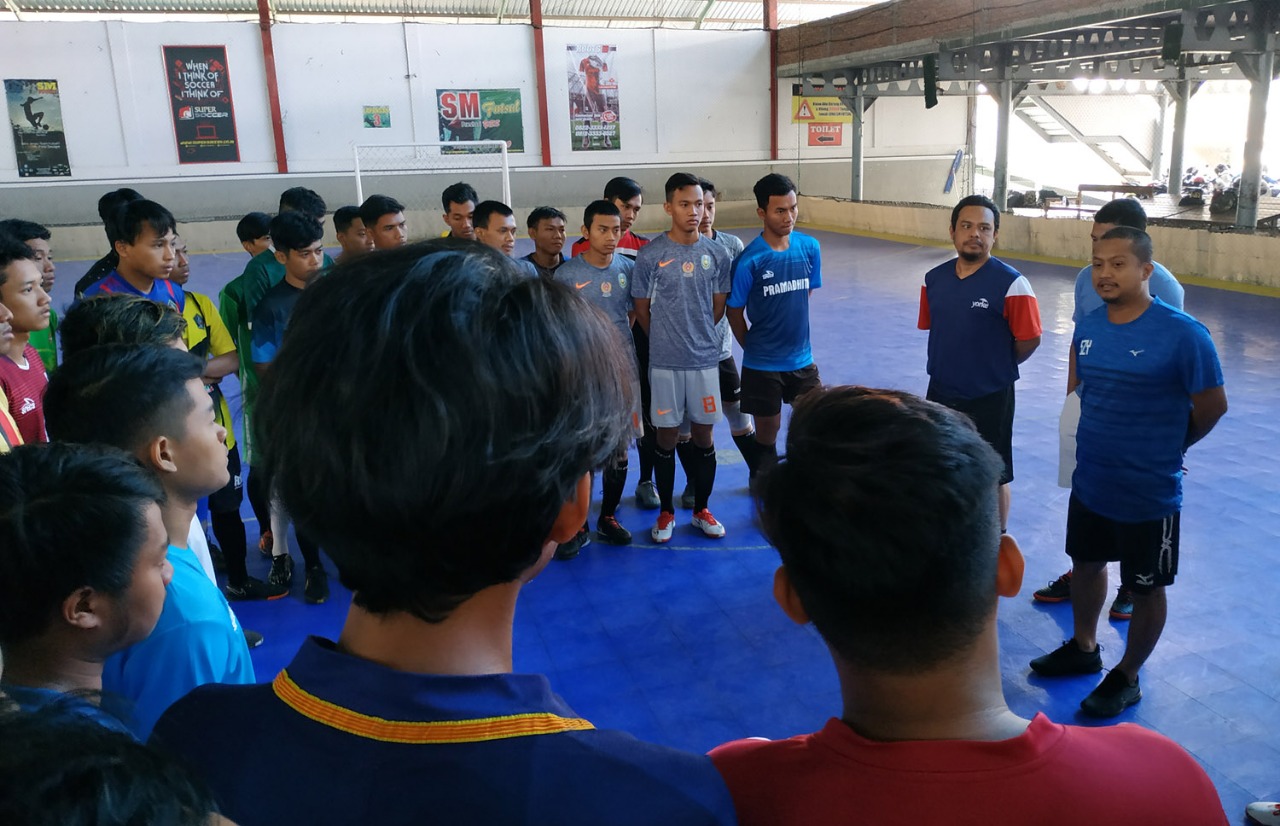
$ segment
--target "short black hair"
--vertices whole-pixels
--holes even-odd
[[[114,731],[85,716],[79,707],[85,700],[74,696],[54,702],[33,712],[0,712],[0,787],[0,822],[33,826],[80,824],[119,826],[142,823],[167,826],[206,826],[218,809],[210,790],[180,763],[139,742],[126,733]]]
[[[7,219],[0,222],[0,232],[7,232],[19,241],[25,243],[38,239],[47,241],[51,239],[51,233],[46,227],[31,221],[20,219]]]
[[[1100,240],[1107,240],[1120,239],[1128,241],[1133,253],[1141,263],[1153,263],[1153,246],[1152,239],[1145,231],[1127,226],[1116,226],[1104,234]]]
[[[472,218],[473,227],[487,229],[492,215],[496,214],[506,217],[513,216],[514,212],[510,207],[500,201],[492,200],[486,200],[476,205]]]
[[[557,218],[563,221],[567,221],[566,215],[560,210],[556,208],[548,206],[539,206],[530,212],[526,222],[527,229],[531,231],[535,229],[541,221],[555,219]]]
[[[101,445],[48,444],[16,446],[11,453],[0,455],[0,569],[0,645],[11,645],[39,636],[49,627],[64,600],[84,586],[109,595],[121,595],[130,585],[138,551],[145,538],[147,504],[164,502],[164,491],[156,475],[121,450]]]
[[[603,199],[610,201],[629,201],[637,196],[643,196],[643,190],[639,183],[630,177],[615,177],[607,182],[603,192]]]
[[[279,205],[279,213],[292,211],[311,217],[317,223],[322,221],[327,210],[326,204],[322,197],[313,190],[303,187],[294,187],[284,191],[280,196]]]
[[[121,207],[117,217],[118,240],[131,245],[137,241],[145,226],[149,226],[157,236],[161,237],[170,232],[176,232],[176,222],[172,213],[159,203],[144,199],[130,202]]]
[[[692,186],[700,186],[699,179],[695,176],[688,173],[678,172],[669,177],[665,185],[665,197],[667,202],[670,202],[674,194],[681,189]]]
[[[759,209],[767,209],[770,197],[781,197],[794,192],[798,193],[795,183],[787,176],[777,173],[770,173],[758,180],[753,187],[753,192]]]
[[[254,241],[269,234],[269,227],[271,220],[271,216],[264,212],[249,212],[240,219],[236,227],[237,239],[242,242]]]
[[[699,176],[698,183],[705,195],[709,194],[713,197],[716,197],[716,188],[714,183],[707,179]]]
[[[975,206],[986,208],[993,214],[993,229],[998,232],[1000,224],[1000,210],[990,198],[984,195],[974,194],[962,198],[952,210],[950,221],[950,229],[955,230],[960,212],[966,207]]]
[[[583,225],[589,233],[592,226],[594,218],[599,215],[612,216],[620,218],[620,211],[616,205],[611,201],[602,199],[591,202],[584,211]]]
[[[321,225],[302,212],[282,212],[271,220],[270,231],[272,245],[277,252],[286,252],[307,249],[317,242],[323,239],[324,231]]]
[[[580,477],[604,463],[623,444],[630,389],[616,368],[626,357],[609,322],[565,285],[528,277],[501,253],[468,240],[434,239],[346,262],[301,295],[282,347],[262,385],[255,421],[263,438],[265,468],[297,528],[326,549],[358,605],[375,614],[402,611],[435,623],[480,590],[515,579],[536,562],[564,503],[572,499]],[[332,342],[350,335],[361,340],[361,348],[332,348]],[[483,542],[476,542],[478,520],[486,525]],[[341,438],[314,440],[314,433],[342,434]]]
[[[185,420],[194,406],[185,384],[202,376],[204,368],[203,361],[195,355],[168,346],[110,344],[89,348],[66,360],[50,378],[44,398],[46,428],[51,439],[66,442],[107,444],[132,453],[161,435],[179,438],[185,434]]]
[[[15,262],[21,260],[34,261],[35,253],[26,243],[6,231],[0,230],[0,287],[7,282],[9,266]]]
[[[343,206],[336,210],[333,215],[335,231],[339,233],[346,232],[356,220],[361,220],[360,208],[356,206]]]
[[[368,197],[360,207],[360,216],[366,228],[372,231],[376,225],[379,218],[385,215],[404,212],[404,205],[394,198],[379,194],[375,194]]]
[[[184,337],[186,322],[182,315],[169,306],[138,296],[120,293],[95,295],[72,306],[59,325],[58,335],[65,360],[89,348],[109,344],[155,345],[167,346]]]
[[[479,197],[475,189],[470,185],[464,182],[458,182],[445,188],[441,195],[442,207],[445,213],[449,213],[450,204],[464,204],[468,202],[478,205]]]
[[[789,427],[785,458],[758,477],[756,494],[763,532],[777,549],[808,616],[829,646],[854,667],[888,673],[907,673],[928,668],[968,649],[994,610],[999,529],[996,492],[1003,462],[963,415],[905,392],[853,386],[811,390],[797,401]]]
[[[106,232],[109,242],[113,245],[120,237],[116,222],[121,208],[130,202],[144,200],[144,196],[132,188],[121,188],[106,193],[98,200],[97,211]]]
[[[1111,201],[1099,208],[1094,215],[1094,222],[1101,224],[1113,224],[1123,227],[1128,227],[1145,232],[1147,226],[1147,216],[1144,209],[1138,200],[1134,198],[1119,198]]]

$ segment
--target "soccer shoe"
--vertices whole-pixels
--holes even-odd
[[[1250,823],[1263,824],[1267,826],[1280,826],[1280,802],[1260,802],[1250,803],[1246,809],[1246,814]]]
[[[681,499],[680,503],[682,508],[692,510],[695,504],[695,496],[691,485],[686,485],[686,486],[681,495]]]
[[[321,564],[307,567],[304,588],[304,599],[309,604],[321,604],[327,601],[330,593],[327,573]]]
[[[660,508],[660,500],[656,491],[656,487],[652,481],[643,481],[637,484],[635,491],[635,498],[637,506],[643,509],[651,510]]]
[[[1109,615],[1112,619],[1119,620],[1127,620],[1131,619],[1133,611],[1133,605],[1132,592],[1124,586],[1120,586],[1117,590],[1117,594],[1110,607],[1109,611]]]
[[[253,577],[249,577],[239,585],[228,584],[223,590],[228,600],[237,601],[260,600],[273,600],[281,598],[287,595],[289,591],[288,587],[284,585],[269,584]]]
[[[570,560],[578,556],[582,548],[590,543],[590,533],[584,526],[574,537],[564,544],[558,545],[553,558],[559,561],[565,561]]]
[[[271,558],[272,556],[274,544],[272,531],[268,530],[262,533],[259,539],[258,546],[259,551],[264,557]]]
[[[1103,646],[1099,645],[1093,652],[1083,652],[1073,638],[1054,651],[1034,659],[1030,663],[1031,669],[1042,676],[1052,677],[1096,673],[1102,669],[1102,662],[1100,654]]]
[[[705,508],[692,515],[691,525],[701,530],[703,534],[709,538],[721,538],[725,536],[725,528],[718,522],[708,509]]]
[[[1081,703],[1081,710],[1089,716],[1107,718],[1116,716],[1124,710],[1140,701],[1142,696],[1138,681],[1131,684],[1123,673],[1117,670],[1111,670],[1102,681]]]
[[[632,543],[632,534],[618,522],[615,516],[602,516],[597,520],[596,535],[598,539],[612,545],[627,545]]]
[[[294,565],[292,557],[287,554],[273,557],[271,568],[267,581],[270,584],[287,588],[291,585]]]
[[[1037,590],[1033,593],[1033,598],[1037,601],[1048,603],[1057,603],[1070,600],[1072,571],[1068,571],[1044,587]]]
[[[654,542],[659,543],[666,543],[672,538],[675,521],[674,513],[663,511],[660,514],[655,525],[651,530],[651,536]]]
[[[242,632],[246,642],[248,649],[254,649],[262,645],[264,640],[263,635],[258,632],[251,630],[242,628]]]

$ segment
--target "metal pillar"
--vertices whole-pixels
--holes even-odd
[[[993,201],[1003,213],[1007,208],[1009,176],[1008,161],[1010,122],[1012,114],[1012,101],[1013,83],[1009,80],[1003,79],[995,83],[998,106],[997,137],[994,170]]]
[[[1169,160],[1168,194],[1176,199],[1181,196],[1187,116],[1191,94],[1191,82],[1182,78],[1173,84],[1176,88],[1173,97],[1175,107],[1173,132]]]
[[[271,12],[268,0],[258,0],[259,24],[266,80],[271,116],[278,173],[284,174],[289,171],[283,125],[282,109],[279,94],[272,34]]]
[[[530,0],[530,9],[535,65],[539,109],[538,114],[542,166],[547,167],[552,166],[552,156],[549,123],[549,108],[547,76],[545,57],[543,13],[541,0]]]
[[[1274,73],[1275,54],[1269,47],[1260,53],[1248,58],[1257,69],[1251,78],[1250,99],[1241,179],[1239,183],[1239,196],[1235,226],[1253,228],[1257,224],[1259,190],[1261,179],[1261,156],[1265,131],[1266,113],[1270,87]]]
[[[1151,178],[1156,179],[1161,175],[1163,160],[1163,145],[1167,119],[1167,95],[1161,88],[1154,97],[1158,110],[1154,133],[1154,137],[1149,168]]]
[[[859,84],[855,86],[852,111],[854,119],[850,125],[852,154],[851,185],[851,199],[855,201],[861,201],[863,196],[864,155],[863,140],[864,131],[863,127],[866,108],[863,87]]]
[[[770,160],[777,161],[779,157],[778,135],[779,129],[779,94],[777,73],[778,39],[778,0],[763,0],[763,23],[769,39],[770,64],[769,69],[770,84],[769,88],[770,110]]]

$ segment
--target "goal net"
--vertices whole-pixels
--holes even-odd
[[[356,196],[358,205],[372,194],[389,195],[404,204],[407,212],[434,214],[437,224],[441,210],[440,194],[445,188],[460,181],[470,184],[478,193],[480,200],[495,199],[512,206],[507,147],[505,141],[457,141],[386,145],[358,145],[354,147]]]

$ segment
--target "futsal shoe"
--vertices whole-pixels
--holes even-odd
[[[267,581],[269,584],[288,588],[292,582],[294,563],[292,558],[288,553],[273,557]]]
[[[598,519],[596,527],[596,535],[598,539],[612,545],[630,545],[633,538],[631,533],[619,523],[615,516],[610,516],[602,516]]]
[[[709,538],[719,539],[725,537],[725,528],[715,518],[708,509],[705,508],[693,514],[691,522],[693,526],[701,530],[703,534]]]
[[[1246,807],[1246,814],[1250,823],[1263,824],[1267,826],[1280,826],[1280,802],[1253,802]]]
[[[1048,585],[1035,591],[1032,597],[1037,601],[1048,603],[1058,603],[1071,600],[1071,587],[1072,571],[1068,571],[1055,580],[1048,583]]]
[[[261,554],[267,558],[271,558],[273,554],[274,541],[272,532],[268,530],[262,533],[259,539],[258,548]]]
[[[1102,681],[1081,703],[1081,709],[1086,715],[1102,718],[1116,717],[1125,709],[1139,702],[1142,696],[1138,681],[1131,683],[1123,673],[1117,670],[1111,670]]]
[[[584,527],[571,539],[567,542],[558,546],[553,557],[559,561],[565,561],[570,560],[578,556],[582,548],[589,544],[591,536],[590,532]]]
[[[1128,620],[1132,618],[1133,610],[1133,603],[1132,592],[1124,586],[1120,586],[1117,591],[1117,594],[1110,607],[1109,612],[1109,616],[1115,620]]]
[[[643,481],[638,483],[635,492],[635,500],[638,507],[648,510],[658,509],[660,506],[660,500],[656,491],[656,487],[652,481]]]
[[[1093,652],[1085,652],[1080,649],[1074,637],[1054,651],[1034,659],[1030,663],[1031,669],[1042,676],[1053,677],[1096,673],[1102,669],[1101,644]]]
[[[651,530],[651,536],[654,542],[661,544],[668,542],[672,538],[675,521],[674,513],[663,511],[660,514],[655,525]]]

